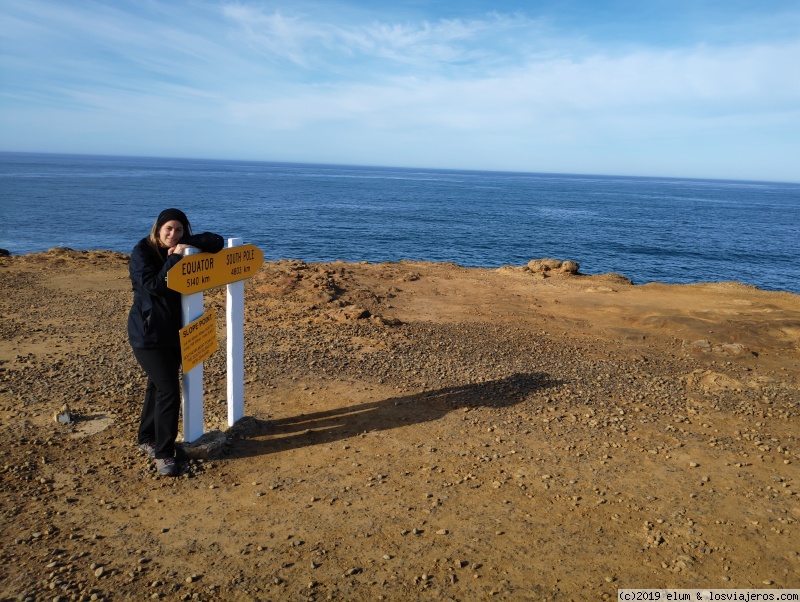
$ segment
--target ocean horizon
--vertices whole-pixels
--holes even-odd
[[[544,172],[492,169],[487,170],[443,167],[426,167],[379,165],[364,165],[340,163],[327,163],[246,159],[232,159],[201,157],[181,157],[80,153],[30,152],[5,151],[0,150],[0,157],[9,156],[40,158],[70,158],[90,160],[126,160],[181,161],[194,162],[259,164],[264,165],[331,168],[338,169],[395,170],[465,173],[471,173],[567,177],[612,178],[622,178],[707,182],[722,182],[748,184],[772,184],[792,186],[800,186],[800,181],[747,179],[687,177],[662,175],[608,174],[573,172]]]
[[[678,283],[737,281],[764,289],[799,293],[800,183],[633,176],[486,171],[225,160],[0,152],[0,246],[13,254],[37,253],[55,247],[128,252],[150,229],[157,214],[166,207],[179,207],[187,213],[195,231],[216,231],[226,237],[239,237],[262,248],[266,260],[295,259],[306,261],[384,261],[417,260],[454,263],[468,267],[498,267],[546,257],[577,261],[585,274],[617,272],[640,284],[651,282]]]

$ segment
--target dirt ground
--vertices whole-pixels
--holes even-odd
[[[268,263],[246,283],[245,356],[245,420],[227,429],[224,288],[205,293],[206,308],[216,308],[220,350],[204,364],[206,431],[224,431],[227,441],[214,458],[183,460],[179,478],[160,478],[134,442],[145,380],[128,347],[125,326],[131,295],[124,254],[53,249],[47,253],[0,258],[0,600],[591,600],[616,598],[618,588],[800,588],[800,297],[731,283],[633,286],[620,275],[586,276],[508,266],[497,270],[424,263]],[[60,424],[53,417],[66,402],[74,421]]]

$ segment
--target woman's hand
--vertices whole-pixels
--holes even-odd
[[[168,249],[168,255],[175,253],[180,254],[178,255],[183,255],[187,248],[191,248],[191,245],[183,244],[180,243]]]

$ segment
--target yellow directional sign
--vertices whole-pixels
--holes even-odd
[[[184,374],[202,362],[217,350],[216,324],[215,313],[212,309],[180,330],[180,339],[183,369]]]
[[[232,247],[227,247],[217,253],[203,253],[187,255],[167,272],[167,287],[183,294],[191,294],[251,277],[259,270],[263,263],[263,252],[252,244],[248,244]]]

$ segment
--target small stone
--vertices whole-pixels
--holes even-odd
[[[99,566],[101,567],[96,568],[94,572],[95,576],[95,577],[99,578],[102,577],[105,571],[103,566]]]

